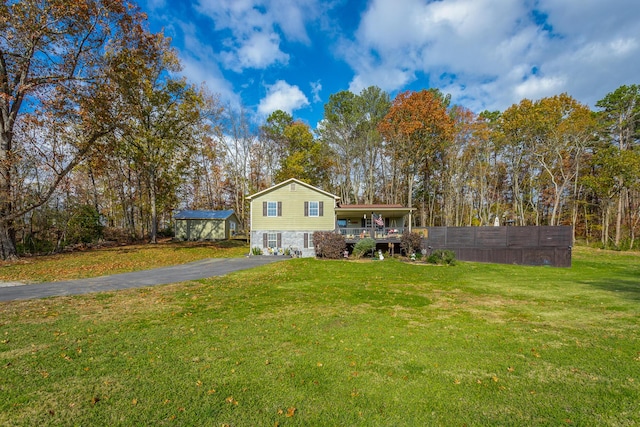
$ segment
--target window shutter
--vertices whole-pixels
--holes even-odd
[[[265,216],[269,215],[267,213],[267,203],[265,200],[263,203],[263,216],[267,217]]]
[[[323,217],[323,205],[324,205],[323,201],[320,201],[319,204],[319,216]]]
[[[278,248],[282,247],[282,244],[281,233],[277,233],[277,246]]]
[[[309,203],[310,202],[306,201],[304,203],[304,215],[305,217],[309,216]]]
[[[268,237],[267,233],[263,233],[263,248],[267,248],[268,246]]]
[[[277,216],[282,216],[282,202],[277,202]]]
[[[309,246],[309,235],[308,233],[304,233],[304,247],[306,250]]]

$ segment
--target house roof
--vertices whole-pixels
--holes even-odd
[[[404,216],[411,213],[416,208],[409,208],[399,204],[356,204],[352,205],[341,205],[335,208],[335,212],[340,217],[349,217],[366,215],[371,213],[380,214],[384,214],[384,216],[392,216],[390,217]]]
[[[339,201],[340,197],[333,194],[320,189],[309,184],[299,180],[295,178],[291,178],[287,180],[266,189],[254,194],[247,197],[248,201],[249,200],[290,184],[293,183],[303,186],[335,199]]]
[[[391,209],[404,208],[404,206],[400,204],[352,204],[348,205],[344,204],[341,204],[337,207],[347,209]]]
[[[223,220],[227,219],[232,215],[234,215],[234,210],[181,210],[174,213],[174,219],[178,220],[199,219],[219,219]]]

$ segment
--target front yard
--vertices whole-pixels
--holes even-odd
[[[389,259],[379,262],[323,261],[311,259],[292,259],[253,270],[195,282],[118,292],[0,304],[1,425],[160,425],[265,426],[514,425],[638,425],[640,393],[640,256],[577,248],[571,269],[464,263],[451,267],[416,265]]]

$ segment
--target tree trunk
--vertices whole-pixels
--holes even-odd
[[[610,205],[610,201],[607,199],[607,203],[603,213],[602,226],[602,234],[601,238],[603,246],[606,250],[608,244],[609,232]]]
[[[9,126],[3,122],[2,131],[0,134],[0,219],[12,213],[12,209],[11,162],[11,139],[8,131],[4,130]],[[15,236],[12,225],[12,221],[0,222],[0,259],[4,260],[16,258],[17,254],[15,242]]]
[[[157,226],[158,222],[157,215],[157,201],[155,183],[155,174],[151,173],[150,172],[149,192],[150,198],[151,218],[150,243],[155,244],[157,243]]]
[[[576,171],[576,177],[574,182],[573,193],[572,219],[571,223],[572,227],[572,241],[575,245],[576,239],[576,228],[578,217],[578,210],[579,206],[578,201],[579,190],[578,183],[578,174]],[[586,233],[588,236],[587,219],[585,216],[585,235]]]
[[[413,196],[412,198],[413,192],[413,183],[414,175],[412,174],[407,174],[408,181],[407,184],[407,204],[409,208],[413,208]]]
[[[622,221],[624,213],[624,197],[625,193],[623,189],[619,194],[617,211],[616,220],[615,241],[614,242],[616,248],[618,248],[620,244],[621,239],[622,227]]]
[[[591,234],[589,220],[589,216],[588,214],[589,212],[587,208],[587,204],[585,203],[583,207],[583,211],[585,227],[585,236],[587,245],[591,244],[590,243]],[[575,228],[574,230],[574,243],[575,241]]]
[[[552,209],[552,213],[550,223],[551,226],[556,226],[559,221],[559,216],[558,212],[560,205],[560,194],[564,192],[564,186],[559,187],[554,184],[555,192]]]
[[[16,246],[14,241],[15,237],[13,234],[11,224],[5,223],[0,223],[0,259],[4,260],[8,260],[17,258],[17,253]]]

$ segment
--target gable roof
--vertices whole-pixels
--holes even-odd
[[[178,220],[199,219],[214,219],[225,220],[234,214],[234,210],[219,210],[215,211],[211,210],[181,210],[174,213],[174,219]]]
[[[309,184],[299,180],[295,178],[291,178],[287,180],[266,189],[254,194],[247,197],[248,201],[254,198],[286,186],[292,183],[303,186],[327,196],[339,201],[340,197],[333,194],[320,189]]]

